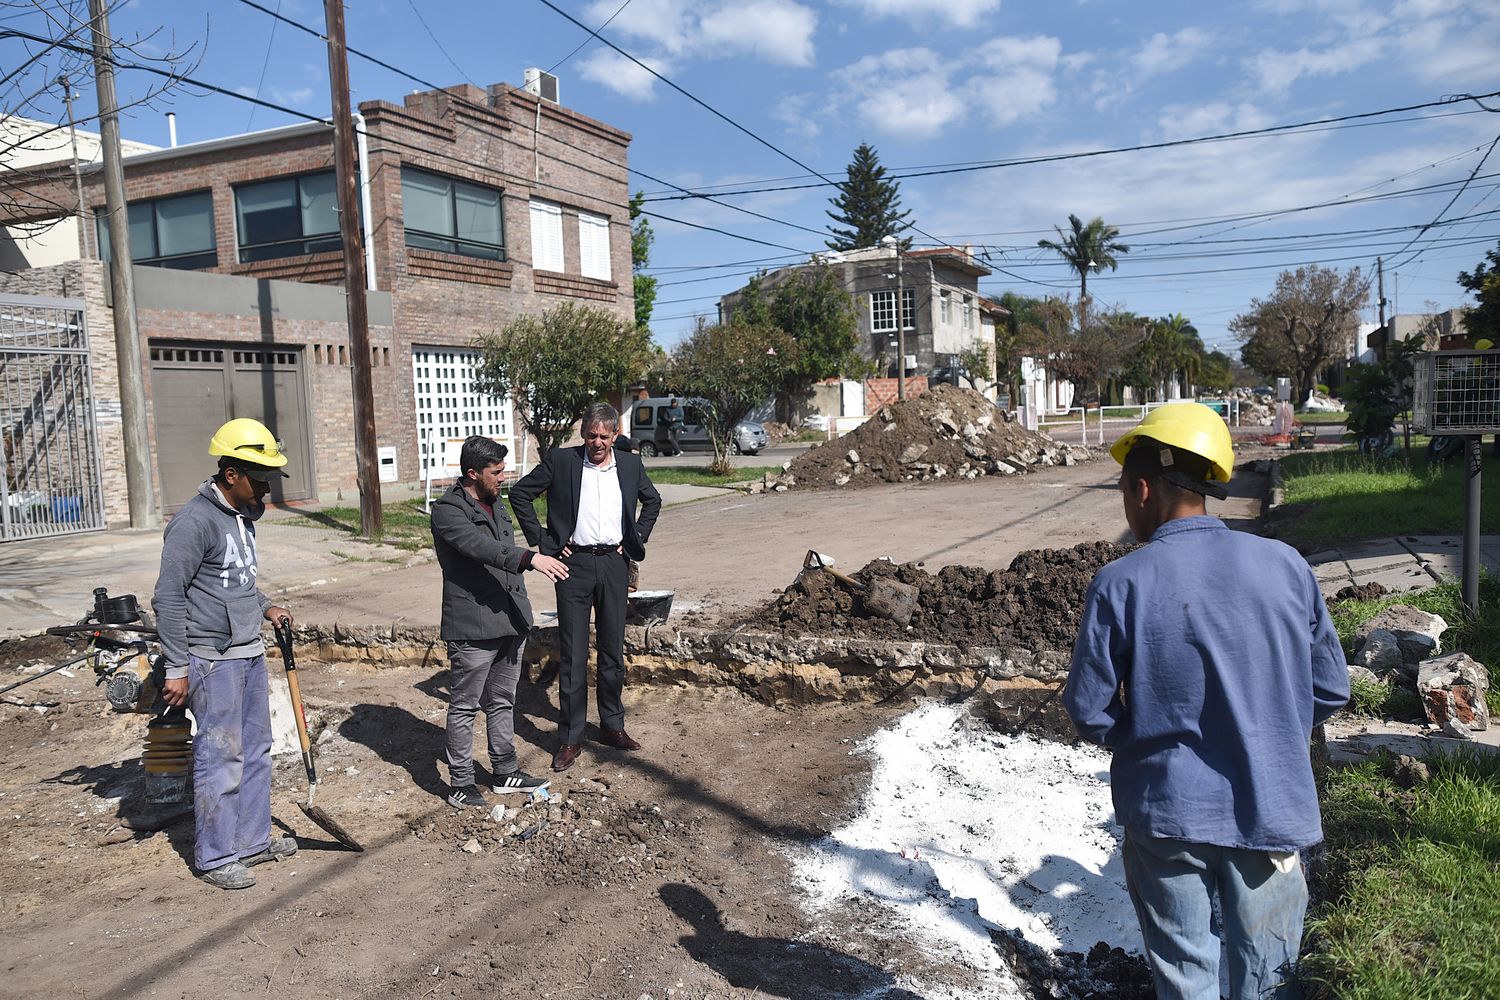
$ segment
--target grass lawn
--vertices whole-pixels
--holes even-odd
[[[1347,416],[1347,412],[1303,412],[1295,414],[1296,420],[1305,425],[1340,425],[1344,424]]]
[[[706,465],[700,467],[696,466],[648,467],[648,473],[653,483],[713,487],[721,487],[731,483],[737,483],[760,479],[767,473],[780,473],[780,466],[749,466],[737,468],[730,474],[722,476],[710,473]]]
[[[1360,1000],[1442,1000],[1500,997],[1500,963],[1495,954],[1496,928],[1500,926],[1500,755],[1465,750],[1448,757],[1440,753],[1426,760],[1433,780],[1406,791],[1391,779],[1390,759],[1378,756],[1360,765],[1332,772],[1326,784],[1323,811],[1328,850],[1314,886],[1317,902],[1309,918],[1310,946],[1301,966],[1312,996]]]
[[[423,501],[419,499],[384,504],[383,513],[384,532],[381,541],[399,548],[414,551],[432,546],[429,518],[423,509]],[[300,518],[287,518],[281,523],[329,528],[346,532],[352,536],[358,536],[361,528],[359,507],[329,507],[318,511],[300,512]],[[541,498],[535,502],[539,520],[546,521],[546,499]],[[511,519],[513,529],[519,537],[519,527],[512,513]],[[509,506],[506,502],[505,508],[509,514]]]
[[[1415,440],[1410,465],[1400,458],[1383,459],[1360,456],[1352,447],[1329,452],[1289,454],[1282,458],[1286,504],[1283,511],[1295,517],[1280,534],[1287,542],[1304,548],[1359,539],[1401,534],[1462,534],[1463,524],[1464,471],[1460,460],[1452,459],[1445,465],[1429,465],[1425,452],[1425,439]],[[1488,469],[1482,479],[1481,532],[1500,533],[1500,466],[1487,454]]]

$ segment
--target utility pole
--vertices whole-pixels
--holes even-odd
[[[1379,324],[1382,329],[1386,326],[1386,307],[1387,303],[1384,292],[1383,258],[1377,256],[1377,300]],[[1386,331],[1386,338],[1388,342],[1392,340],[1390,331]]]
[[[98,104],[110,247],[110,274],[129,515],[132,528],[151,528],[159,522],[153,496],[150,466],[142,356],[138,331],[123,175],[111,39],[109,33],[105,0],[89,0]]]
[[[73,102],[77,95],[72,89],[70,80],[67,74],[61,74],[57,81],[63,89],[68,120],[77,205],[76,214],[80,237],[80,248],[85,259],[92,259],[89,254],[88,217],[81,176],[81,165],[79,156]]]
[[[899,380],[898,385],[898,401],[904,401],[906,397],[906,368],[903,277],[902,271],[903,259],[899,241],[895,246],[897,268],[896,273],[896,306],[898,365]]]
[[[383,534],[383,517],[378,474],[372,379],[372,355],[368,324],[365,265],[360,226],[358,182],[342,0],[324,0],[335,139],[336,171],[350,343],[357,476],[363,536],[373,539]]]

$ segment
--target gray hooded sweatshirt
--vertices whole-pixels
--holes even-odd
[[[165,530],[159,575],[152,601],[168,679],[185,677],[190,654],[212,660],[255,657],[266,652],[260,629],[270,600],[258,590],[255,525],[263,510],[234,510],[222,499],[212,479],[204,482],[189,503],[171,519]]]

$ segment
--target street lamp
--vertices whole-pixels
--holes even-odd
[[[897,266],[896,271],[895,318],[897,332],[898,376],[898,401],[904,401],[906,397],[906,380],[904,322],[904,304],[902,284],[902,256],[899,242],[894,235],[888,235],[881,238],[881,245],[890,249],[895,253]]]

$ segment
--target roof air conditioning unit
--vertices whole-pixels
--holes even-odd
[[[524,70],[524,90],[544,100],[549,101],[555,104],[560,103],[559,92],[559,82],[557,77],[538,68],[533,67]]]

